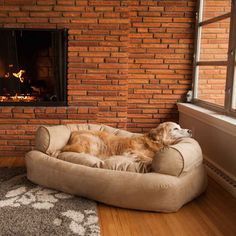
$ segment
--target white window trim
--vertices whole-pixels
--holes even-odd
[[[194,118],[223,131],[233,136],[236,136],[236,118],[230,117],[202,107],[193,104],[187,103],[177,103],[179,112],[185,114]]]

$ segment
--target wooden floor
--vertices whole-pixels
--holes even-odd
[[[99,216],[102,236],[127,236],[131,235],[136,236],[167,236],[171,235],[182,236],[199,236],[203,235],[212,236],[218,235],[227,236],[236,236],[236,199],[232,197],[229,193],[224,190],[215,182],[211,179],[209,179],[209,185],[206,193],[205,193],[190,203],[186,205],[176,213],[162,213],[146,212],[122,209],[104,205],[99,203]],[[23,160],[18,158],[15,161],[14,158],[0,158],[0,166],[20,166],[24,164]]]
[[[0,157],[0,167],[18,167],[25,166],[24,158],[20,157],[14,158]]]

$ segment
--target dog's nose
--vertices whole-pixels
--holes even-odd
[[[187,132],[190,134],[192,134],[192,131],[188,129]]]

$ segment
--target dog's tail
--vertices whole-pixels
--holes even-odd
[[[64,146],[61,150],[63,152],[70,152],[72,150],[71,146],[73,145],[68,145]]]
[[[83,147],[79,145],[74,144],[70,145],[67,145],[63,147],[61,151],[64,152],[76,152],[80,153],[85,152],[85,151],[84,147]]]

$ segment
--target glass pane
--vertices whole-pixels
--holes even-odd
[[[221,15],[225,14],[231,11],[231,0],[203,0],[203,21]]]
[[[200,60],[203,61],[227,61],[227,57],[229,38],[230,22],[230,18],[228,18],[223,20],[213,23],[202,26],[201,33],[200,55]]]
[[[233,89],[232,104],[232,109],[236,110],[236,65],[234,68],[234,76]]]
[[[227,68],[226,66],[199,66],[198,88],[198,99],[209,102],[219,105],[224,106],[225,92],[226,76]]]

